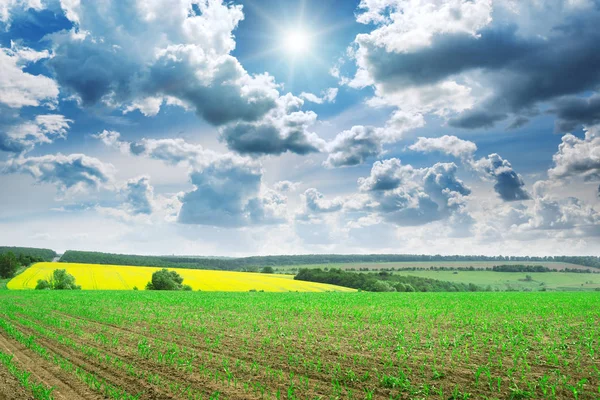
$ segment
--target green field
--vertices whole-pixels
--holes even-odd
[[[598,363],[600,330],[600,293],[226,293],[192,292],[109,292],[75,291],[68,292],[4,291],[0,293],[0,350],[14,355],[12,361],[17,371],[30,371],[32,378],[42,377],[45,390],[54,387],[55,398],[71,398],[156,399],[480,399],[592,399],[600,397],[600,372]]]
[[[551,272],[543,273],[524,273],[481,271],[457,271],[457,273],[450,271],[401,271],[394,274],[415,276],[435,279],[452,282],[471,283],[485,287],[489,285],[492,289],[505,290],[510,289],[521,290],[525,289],[538,290],[545,288],[548,290],[594,290],[600,287],[600,274],[574,273]],[[525,281],[526,275],[530,275],[533,281]]]
[[[458,283],[472,283],[483,288],[489,287],[493,290],[505,291],[510,290],[528,290],[537,291],[542,290],[575,291],[592,291],[600,288],[600,273],[579,273],[555,272],[535,273],[513,272],[475,271],[436,271],[423,269],[414,271],[393,271],[393,274],[426,278]],[[429,268],[431,263],[422,264],[416,263],[372,263],[362,264],[334,264],[308,265],[301,268],[338,268],[366,273],[377,273],[384,270],[404,268]],[[443,266],[455,268],[472,266],[476,268],[490,268],[494,265],[500,265],[495,262],[462,263],[450,264],[446,262],[432,265],[439,268]],[[541,263],[536,265],[559,269],[564,267],[571,268],[580,267],[572,264],[556,263]],[[292,273],[298,270],[297,266],[285,266],[275,268],[279,273]],[[531,275],[532,281],[525,281],[527,275]],[[515,265],[520,263],[506,263]]]

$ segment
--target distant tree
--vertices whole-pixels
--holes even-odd
[[[174,271],[170,271],[166,269],[162,269],[153,273],[151,281],[146,285],[146,290],[168,290],[173,291],[184,290],[183,279],[178,273]]]
[[[64,269],[58,269],[53,271],[53,273],[48,280],[38,280],[35,290],[81,290],[81,286],[77,285],[74,276],[70,274]]]
[[[395,292],[397,288],[395,288],[387,282],[383,281],[377,281],[372,285],[371,290],[375,292]]]
[[[529,281],[527,282],[533,281],[533,279],[531,275],[526,275],[525,280],[525,281]]]
[[[16,273],[19,266],[17,259],[13,253],[10,251],[0,255],[0,277],[5,279],[14,277]]]
[[[269,266],[266,266],[262,268],[261,272],[264,273],[269,274],[273,274],[274,272],[274,271],[273,267]]]

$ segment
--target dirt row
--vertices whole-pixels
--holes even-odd
[[[16,378],[11,374],[9,372],[4,365],[0,365],[0,400],[28,400],[33,399],[32,394],[27,392],[20,384]]]
[[[31,377],[49,387],[54,387],[53,395],[55,399],[71,399],[75,400],[82,399],[100,399],[104,397],[95,394],[84,384],[71,375],[62,370],[57,366],[45,360],[21,344],[6,336],[5,332],[0,331],[0,350],[6,353],[13,355],[13,361],[18,367],[31,373]],[[13,398],[17,399],[26,398],[33,398],[32,395],[23,389],[14,393],[19,393],[17,397],[13,397],[13,387],[8,387],[0,386],[0,398]],[[22,392],[28,393],[23,396]]]

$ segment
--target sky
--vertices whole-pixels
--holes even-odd
[[[151,0],[0,0],[0,244],[120,253],[237,256],[279,254],[364,253],[523,255],[597,255],[600,251],[600,9],[600,0],[318,0]]]

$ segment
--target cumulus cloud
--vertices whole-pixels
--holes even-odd
[[[302,155],[321,151],[325,145],[325,141],[318,137],[316,133],[310,132],[309,128],[316,122],[317,116],[313,111],[301,111],[300,108],[303,104],[303,100],[288,93],[277,100],[277,106],[260,120],[256,122],[240,122],[229,124],[220,130],[220,137],[230,149],[242,154],[255,155],[277,155],[288,152]]]
[[[398,225],[405,226],[423,225],[431,222],[448,218],[457,213],[462,213],[465,219],[468,215],[465,209],[465,197],[471,193],[470,189],[460,180],[456,176],[457,166],[453,163],[438,163],[428,168],[417,169],[409,165],[403,165],[399,159],[394,158],[375,162],[369,177],[359,178],[358,183],[361,191],[368,194],[372,201],[368,208],[377,211],[385,221]]]
[[[486,0],[437,2],[417,0],[394,0],[374,1],[366,0],[361,2],[361,11],[357,18],[360,23],[376,25],[371,32],[357,35],[353,52],[358,70],[349,85],[357,87],[375,86],[377,101],[403,109],[419,107],[422,112],[433,112],[449,117],[451,126],[472,129],[490,127],[514,114],[516,118],[534,115],[539,104],[594,89],[600,82],[600,60],[597,49],[600,34],[596,28],[600,19],[600,8],[596,2],[553,1],[547,2],[512,2]]]
[[[124,153],[128,153],[130,144],[125,142],[121,141],[121,136],[119,132],[115,131],[104,130],[96,134],[91,135],[93,138],[101,140],[106,146],[118,148]]]
[[[476,144],[470,141],[462,140],[455,136],[444,135],[444,136],[436,138],[431,138],[419,137],[417,141],[413,145],[409,146],[409,149],[416,151],[427,153],[436,151],[459,158],[471,158],[477,149]]]
[[[512,201],[527,200],[531,198],[525,188],[525,184],[521,176],[514,171],[511,164],[506,160],[494,153],[485,158],[472,162],[472,166],[486,177],[495,181],[494,189],[503,201]]]
[[[342,199],[337,198],[330,200],[326,199],[324,195],[314,188],[308,188],[302,196],[304,200],[307,210],[313,213],[328,213],[340,211],[342,208],[344,203]]]
[[[88,189],[97,189],[111,182],[114,168],[110,164],[106,164],[95,158],[81,154],[76,154],[64,155],[59,153],[55,155],[48,155],[36,157],[20,157],[8,160],[4,165],[2,171],[3,174],[16,173],[31,175],[37,183],[48,183],[56,185],[59,194],[65,194],[68,192],[73,192],[84,191]]]
[[[325,149],[329,154],[327,159],[323,164],[327,167],[331,168],[353,166],[365,163],[368,159],[378,157],[384,153],[383,148],[383,144],[394,143],[401,139],[404,133],[409,130],[421,127],[425,124],[423,115],[419,113],[412,113],[396,110],[389,118],[384,127],[378,127],[355,125],[350,129],[338,133],[334,139],[327,143]]]
[[[370,158],[379,156],[382,152],[382,140],[376,127],[354,126],[349,130],[343,131],[336,136],[332,141],[327,144],[328,157],[324,165],[331,168],[336,167],[351,166],[361,164]]]
[[[0,70],[3,72],[0,75],[0,103],[12,108],[21,108],[25,106],[38,106],[43,105],[54,107],[59,93],[59,88],[55,81],[43,75],[36,75],[23,71],[28,64],[51,56],[47,51],[38,52],[28,48],[18,47],[14,45],[9,48],[0,48]]]
[[[535,199],[534,205],[531,211],[531,219],[520,228],[527,229],[558,230],[568,230],[577,228],[584,229],[595,226],[600,227],[600,215],[594,209],[577,198],[571,197],[560,199],[547,195]]]
[[[466,166],[473,169],[480,174],[482,178],[495,182],[494,187],[495,190],[502,200],[508,201],[529,200],[530,196],[525,189],[525,184],[521,176],[515,172],[509,161],[504,159],[497,154],[491,154],[478,160],[473,159],[477,148],[476,144],[470,141],[462,140],[455,136],[444,135],[438,138],[428,138],[420,137],[409,149],[426,153],[435,151],[456,157],[461,159]]]
[[[554,165],[548,172],[549,176],[555,179],[559,179],[577,176],[583,177],[586,180],[600,180],[600,125],[590,127],[586,128],[585,137],[581,139],[571,134],[567,134],[562,137],[562,142],[559,146],[557,153],[553,157]]]
[[[47,114],[45,115],[38,115],[31,121],[27,121],[8,126],[5,133],[0,133],[0,150],[9,152],[20,153],[27,150],[31,150],[35,144],[44,143],[51,143],[56,139],[65,139],[72,120],[66,118],[62,115],[56,114]]]
[[[280,96],[278,85],[269,74],[250,75],[231,53],[235,47],[233,32],[243,17],[242,6],[219,1],[201,0],[192,4],[184,0],[173,2],[163,0],[147,4],[130,2],[112,1],[103,3],[87,2],[68,7],[65,14],[75,25],[73,30],[52,34],[53,56],[48,62],[61,86],[72,92],[84,107],[101,103],[110,107],[121,107],[125,113],[138,109],[147,116],[157,115],[163,104],[177,105],[193,110],[201,117],[213,125],[221,126],[221,138],[231,149],[243,154],[280,154],[287,151],[302,154],[319,151],[320,139],[307,128],[316,121],[316,114],[299,110],[303,103],[301,99],[290,95]],[[323,93],[322,101],[333,101],[337,93],[335,88]]]
[[[177,219],[179,223],[229,227],[241,227],[251,225],[277,224],[285,221],[287,210],[287,197],[266,187],[262,182],[263,170],[260,162],[230,153],[221,154],[187,142],[182,139],[143,139],[130,143],[121,141],[119,132],[105,131],[95,136],[107,145],[123,149],[132,155],[146,157],[159,160],[171,165],[184,165],[189,167],[190,182],[194,185],[194,189],[179,196],[178,201],[181,205]],[[140,191],[144,190],[147,182],[132,182]]]

